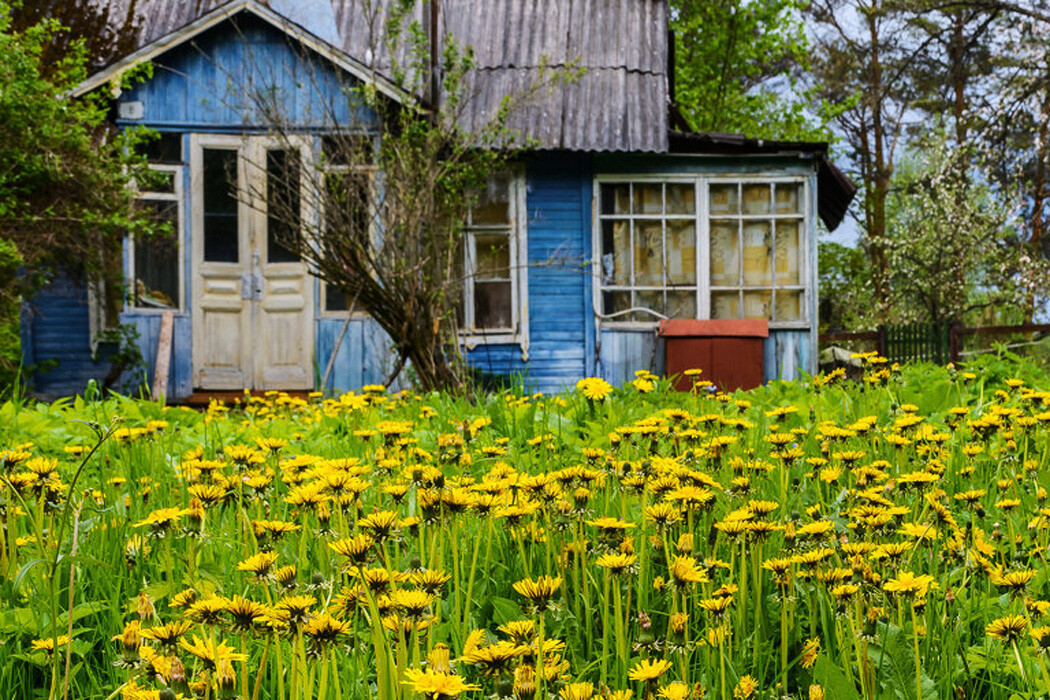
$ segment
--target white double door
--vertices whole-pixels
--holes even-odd
[[[308,141],[282,144],[268,137],[196,135],[191,142],[191,216],[193,387],[206,390],[273,389],[296,390],[313,389],[314,309],[314,279],[298,256],[280,243],[300,234],[312,214],[306,206],[305,178],[310,176]]]

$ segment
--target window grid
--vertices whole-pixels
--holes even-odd
[[[348,313],[354,316],[367,316],[367,313],[355,305],[351,308],[351,299],[347,298],[345,294],[334,289],[329,289],[328,283],[322,280],[320,285],[321,289],[321,297],[320,308],[325,315],[344,315]],[[376,186],[377,167],[361,165],[348,165],[333,163],[326,163],[320,176],[326,179],[331,175],[346,177],[350,175],[360,177],[365,182],[365,186],[371,192]],[[367,224],[371,232],[371,238],[375,240],[375,218],[374,213],[370,211],[367,215]],[[326,192],[328,186],[326,181],[324,187]],[[322,226],[324,221],[322,212]],[[373,198],[367,197],[370,202]]]
[[[707,184],[711,193],[716,187],[728,192],[735,190],[736,211],[715,212],[713,196],[708,207],[709,241],[715,241],[714,229],[718,222],[736,222],[737,279],[734,284],[716,284],[714,272],[709,268],[711,296],[710,317],[715,318],[743,318],[764,317],[774,323],[778,321],[795,322],[804,320],[805,287],[801,266],[801,237],[804,214],[801,198],[803,189],[797,182],[758,182],[745,180],[727,181],[711,181]],[[787,263],[784,271],[778,271],[778,242],[781,226],[780,222],[795,223],[796,283],[778,283],[780,273],[792,275]],[[747,248],[764,248],[764,254],[760,254],[760,260],[768,261],[768,283],[748,279]],[[745,188],[752,191],[765,190],[769,212],[746,213]],[[777,213],[779,191],[795,192],[794,206],[790,212]],[[747,239],[750,221],[752,232],[761,232],[760,223],[769,225],[762,244],[758,246]],[[768,294],[768,309],[760,314],[748,309],[748,301],[758,299],[760,304],[764,294]],[[735,314],[731,306],[724,313],[716,308],[715,298],[730,300],[735,292]],[[792,298],[797,301],[796,311],[792,313],[787,305]],[[784,312],[779,309],[781,298],[786,300]],[[709,259],[713,267],[715,260],[713,252]]]
[[[507,334],[515,331],[517,312],[517,292],[513,274],[517,267],[517,252],[514,244],[515,208],[515,188],[513,178],[507,178],[507,210],[506,223],[475,223],[473,209],[467,211],[467,223],[464,228],[464,266],[463,322],[462,333],[483,335],[487,333]],[[509,323],[504,326],[478,326],[476,310],[478,286],[488,284],[508,284],[510,288],[510,308]],[[485,271],[479,269],[479,238],[506,238],[507,266]]]
[[[599,178],[598,183],[597,220],[595,248],[601,252],[596,269],[596,285],[605,322],[614,324],[651,323],[662,317],[719,318],[713,304],[718,293],[736,292],[736,315],[724,318],[744,318],[744,292],[769,292],[768,317],[771,324],[783,327],[808,325],[805,223],[808,213],[807,185],[805,179],[794,177],[762,178],[644,178],[626,176]],[[734,284],[715,284],[712,272],[712,224],[718,220],[731,220],[736,224],[737,278]],[[691,222],[693,230],[693,279],[687,284],[672,284],[668,277],[668,229],[677,222]],[[769,260],[769,284],[746,284],[743,260],[745,228],[749,222],[769,224],[769,237],[766,254]],[[661,284],[638,284],[636,259],[639,223],[660,221],[661,259]],[[780,284],[776,261],[778,256],[777,231],[782,222],[795,223],[794,270],[795,284]],[[615,221],[627,226],[628,249],[623,259],[628,274],[616,275],[606,247]],[[668,213],[668,186],[693,185],[692,214]],[[710,198],[712,187],[735,187],[739,211],[725,214],[714,211]],[[659,186],[663,194],[659,211],[635,211],[636,188]],[[764,188],[768,193],[769,213],[744,212],[743,188]],[[791,318],[779,318],[776,291],[797,293],[797,312]],[[684,292],[696,294],[689,314],[674,313],[681,310],[668,305],[668,294]],[[776,186],[795,192],[795,212],[777,212]],[[652,301],[661,302],[662,309],[651,309]],[[615,196],[619,201],[609,201],[609,195]],[[630,204],[625,210],[623,200]]]
[[[176,310],[182,310],[184,297],[182,229],[184,213],[182,193],[184,165],[152,164],[151,169],[156,172],[170,174],[170,188],[159,188],[137,192],[136,201],[144,203],[167,203],[174,206],[175,215],[172,230],[172,236],[175,249],[175,269],[170,271],[177,281],[175,288],[170,290],[176,295],[171,306],[156,302],[150,303],[140,291],[140,273],[148,274],[149,270],[138,271],[136,262],[141,252],[136,248],[151,246],[151,241],[138,242],[131,236],[127,236],[127,277],[130,287],[127,296],[127,303],[129,307],[141,312],[158,312]]]
[[[617,224],[626,226],[628,244],[625,257],[626,279],[602,284],[603,298],[607,300],[626,299],[614,313],[614,318],[643,321],[670,315],[681,309],[669,304],[669,294],[678,299],[692,297],[686,308],[692,307],[691,315],[695,315],[699,298],[699,286],[695,254],[697,234],[698,189],[694,180],[668,180],[657,181],[634,181],[603,183],[602,196],[612,195],[611,207],[602,203],[601,224],[603,243],[602,274],[606,277],[610,276],[609,265],[613,267],[611,275],[615,278],[616,259],[610,260],[604,250],[607,241],[615,238]],[[668,232],[679,227],[688,228],[692,228],[693,252],[692,272],[680,271],[678,281],[673,280],[668,251]],[[658,280],[654,278],[639,280],[640,261],[638,256],[643,249],[650,250],[645,232],[654,222],[659,224],[659,243]],[[652,197],[659,192],[658,212],[653,206]],[[645,265],[646,271],[651,273],[651,265]],[[660,309],[651,309],[655,301]],[[690,280],[682,281],[682,277],[692,276]],[[672,207],[672,199],[678,200]]]

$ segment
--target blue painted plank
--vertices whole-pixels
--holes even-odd
[[[154,59],[154,77],[124,93],[121,101],[142,101],[144,109],[144,119],[120,124],[143,123],[153,126],[185,128],[193,124],[232,129],[263,128],[272,121],[258,108],[258,96],[265,95],[271,98],[282,116],[297,126],[318,128],[329,127],[333,124],[375,124],[370,114],[359,106],[351,105],[343,88],[354,81],[323,59],[302,47],[262,20],[243,15],[217,26]]]
[[[809,372],[810,361],[812,354],[810,338],[812,333],[807,329],[771,329],[768,336],[763,343],[763,381],[778,379],[789,381],[801,378],[800,371]]]

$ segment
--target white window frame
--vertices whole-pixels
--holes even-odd
[[[150,170],[172,173],[174,192],[141,191],[136,193],[136,200],[173,202],[176,204],[177,218],[173,233],[177,247],[177,258],[178,300],[174,308],[164,308],[135,305],[136,291],[133,287],[136,281],[135,258],[135,238],[129,234],[126,238],[126,248],[127,252],[125,276],[131,289],[126,296],[125,307],[126,312],[157,314],[169,311],[184,312],[186,295],[185,284],[185,248],[184,244],[185,206],[183,195],[185,164],[150,164]]]
[[[800,186],[800,214],[778,215],[774,213],[751,216],[773,222],[776,218],[801,219],[799,247],[800,285],[776,285],[771,286],[802,291],[800,307],[802,319],[789,321],[768,321],[771,329],[809,329],[815,326],[811,301],[816,291],[810,268],[810,231],[812,216],[809,179],[805,174],[791,175],[763,175],[747,173],[728,173],[715,175],[685,176],[678,174],[604,174],[595,176],[592,203],[592,294],[595,315],[603,328],[650,330],[658,325],[663,315],[650,310],[651,321],[622,320],[604,313],[603,291],[632,290],[638,286],[621,287],[603,285],[602,280],[602,222],[606,220],[669,220],[666,214],[602,215],[601,210],[601,184],[693,184],[696,243],[696,319],[711,319],[710,236],[709,189],[712,184],[795,184]],[[740,220],[749,216],[737,214],[724,217]],[[630,311],[646,311],[641,308],[634,308]],[[676,220],[684,217],[672,215]],[[736,290],[747,288],[739,285]],[[660,288],[670,290],[670,286]]]
[[[323,180],[319,184],[318,193],[325,193],[327,184],[324,180],[329,174],[348,173],[359,173],[367,176],[369,180],[369,186],[375,188],[380,186],[378,174],[380,169],[375,165],[366,166],[343,164],[325,164],[318,168],[318,176]],[[319,279],[319,310],[322,317],[331,318],[346,318],[348,314],[353,319],[367,319],[371,316],[359,307],[352,310],[327,310],[327,291],[328,283]],[[370,237],[373,241],[377,241],[376,221],[375,212],[369,212],[369,221]],[[319,217],[318,226],[323,227],[325,223],[324,201],[320,201],[317,208]],[[361,134],[362,137],[374,138],[373,134]],[[317,153],[321,154],[321,148],[317,148]]]
[[[464,226],[464,252],[463,327],[459,331],[459,339],[469,350],[481,344],[520,344],[523,358],[527,360],[529,339],[528,316],[528,291],[527,264],[528,258],[526,212],[526,181],[524,167],[518,166],[507,171],[509,194],[508,201],[511,298],[511,327],[504,329],[474,329],[474,272],[477,264],[473,236],[508,230],[507,225]]]

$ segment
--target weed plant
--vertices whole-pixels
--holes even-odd
[[[379,386],[333,398],[261,394],[199,412],[125,398],[33,404],[20,399],[0,406],[0,697],[289,700],[359,698],[444,700],[458,696],[543,700],[737,698],[1035,698],[1050,695],[1050,589],[1047,545],[1050,538],[1050,383],[1033,365],[988,357],[962,370],[924,365],[898,368],[870,354],[862,382],[848,382],[836,373],[724,395],[695,375],[693,392],[675,393],[668,382],[643,372],[621,389],[592,378],[557,396],[493,393],[471,402],[446,395],[387,394]]]

